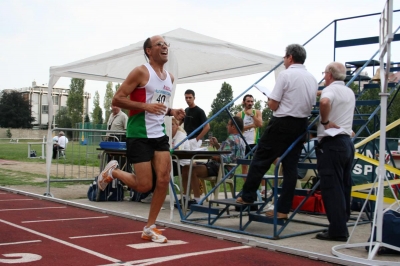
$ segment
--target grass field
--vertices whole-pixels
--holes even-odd
[[[80,145],[80,142],[74,141],[69,141],[66,151],[66,158],[57,160],[57,163],[62,164],[68,164],[99,167],[100,163],[98,156],[100,151],[96,149],[100,147],[97,145]],[[8,141],[0,141],[0,159],[8,160],[12,160],[24,162],[36,162],[45,163],[46,160],[41,158],[28,158],[28,147],[27,142],[37,142],[39,141],[25,140],[21,140],[17,143],[11,143]],[[0,169],[0,185],[24,185],[45,186],[46,175],[33,175],[30,173],[24,172],[22,168],[21,171],[13,171],[2,169]],[[32,148],[36,151],[37,156],[41,156],[41,144],[37,145],[33,145]],[[238,177],[237,181],[236,190],[239,191],[243,185],[243,179]],[[67,185],[71,185],[71,183],[61,183],[57,182],[50,185],[53,187],[63,187]],[[273,174],[274,167],[271,167],[267,174]],[[236,169],[236,173],[241,173],[241,168],[240,166]],[[209,182],[207,182],[208,191],[211,189]],[[57,177],[49,177],[53,179]]]
[[[80,142],[72,141],[68,143],[66,151],[66,155],[67,155],[65,160],[59,160],[58,163],[63,164],[71,164],[78,165],[95,166],[99,167],[100,163],[98,157],[99,151],[95,149],[100,147],[97,145],[80,145]],[[32,162],[32,160],[45,161],[45,159],[39,158],[28,158],[28,146],[27,142],[33,142],[31,141],[21,141],[17,143],[4,142],[0,142],[0,159],[21,161]],[[37,156],[41,156],[41,144],[36,144],[31,146],[31,149],[36,151]]]

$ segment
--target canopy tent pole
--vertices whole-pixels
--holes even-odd
[[[52,128],[51,123],[48,123],[47,139],[46,144],[46,165],[47,185],[47,189],[45,193],[43,194],[46,196],[53,196],[50,192],[50,175],[52,159],[53,146],[52,139]],[[48,122],[53,116],[53,110],[52,91],[55,84],[56,84],[60,77],[52,74],[50,74],[50,76],[48,84],[48,92],[47,96],[48,100]]]

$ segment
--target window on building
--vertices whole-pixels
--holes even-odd
[[[47,105],[48,103],[47,94],[42,94],[41,96],[42,104]]]
[[[48,114],[48,105],[42,105],[42,114]]]
[[[58,95],[53,95],[55,96],[52,96],[53,105],[59,105],[59,99]]]

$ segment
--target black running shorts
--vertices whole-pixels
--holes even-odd
[[[169,137],[165,135],[165,136],[157,138],[128,138],[126,143],[127,147],[127,156],[132,164],[151,161],[154,156],[154,151],[165,151],[169,152]]]

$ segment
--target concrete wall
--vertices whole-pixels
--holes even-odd
[[[23,129],[15,129],[11,128],[10,131],[12,135],[12,138],[19,138],[24,139],[22,138],[35,139],[41,139],[44,137],[42,136],[47,136],[47,130],[43,130]],[[7,138],[7,133],[8,128],[0,128],[0,138]]]

